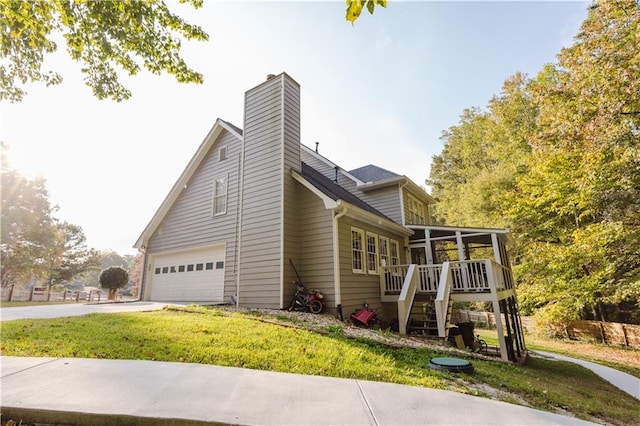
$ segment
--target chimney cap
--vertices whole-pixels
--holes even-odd
[[[267,81],[275,77],[277,75],[273,74],[268,74],[267,77]]]

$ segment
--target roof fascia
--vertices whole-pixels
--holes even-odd
[[[301,143],[301,147],[307,151],[310,154],[317,158],[318,160],[323,162],[329,166],[335,169],[337,167],[342,174],[356,183],[357,186],[366,184],[345,170],[325,157],[321,155],[311,148]]]
[[[227,130],[238,139],[242,141],[242,135],[229,126],[222,119],[217,119],[198,149],[152,218],[134,245],[133,248],[140,248],[148,243],[149,238],[153,233],[188,182],[210,149],[217,140],[223,130]]]
[[[338,205],[335,200],[329,197],[317,188],[311,183],[296,171],[292,169],[292,174],[293,178],[301,184],[312,192],[322,200],[324,204],[326,209],[332,209],[337,207]]]
[[[407,184],[407,185],[412,192],[413,194],[421,196],[427,199],[428,200],[428,204],[436,204],[436,201],[425,189],[418,185],[410,179],[408,177],[404,176],[406,180]]]
[[[342,200],[336,200],[337,207],[346,209],[347,213],[346,214],[351,217],[382,228],[389,231],[409,236],[414,234],[414,231],[385,218],[379,216],[375,214],[362,209]]]
[[[365,192],[383,187],[390,186],[405,183],[408,178],[405,176],[397,176],[389,178],[382,180],[373,182],[369,182],[357,185],[357,189],[363,191],[361,192]]]
[[[388,219],[379,216],[375,214],[362,209],[345,201],[340,199],[336,201],[326,195],[296,171],[292,169],[292,174],[293,178],[319,197],[323,202],[326,209],[342,209],[346,211],[346,215],[393,232],[409,236],[413,234],[413,231]]]

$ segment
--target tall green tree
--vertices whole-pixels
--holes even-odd
[[[34,0],[28,1],[0,0],[0,100],[19,101],[27,94],[24,88],[27,83],[42,82],[48,85],[60,84],[63,77],[53,70],[42,70],[45,56],[56,51],[60,39],[64,40],[70,57],[80,63],[85,82],[99,99],[109,98],[118,101],[129,98],[132,93],[118,81],[118,68],[132,76],[137,74],[142,67],[155,74],[167,73],[175,76],[177,82],[202,83],[203,75],[189,68],[180,55],[181,39],[208,40],[208,35],[199,27],[188,23],[171,12],[163,0],[99,1],[61,0]],[[202,6],[202,0],[181,0],[197,9]]]
[[[0,271],[2,288],[39,278],[42,272],[42,265],[34,264],[34,259],[41,259],[43,251],[47,243],[47,235],[41,231],[52,227],[52,216],[54,209],[50,204],[43,178],[27,179],[15,170],[8,161],[7,153],[8,147],[3,141],[1,145],[2,152],[0,224]]]
[[[640,295],[640,126],[640,4],[633,0],[594,3],[572,46],[561,51],[556,65],[547,65],[531,86],[531,92],[540,112],[537,131],[531,142],[533,150],[528,162],[530,172],[520,178],[511,211],[516,226],[528,239],[523,264],[519,268],[522,283],[521,296],[547,319],[588,317],[605,320],[640,320],[637,305]],[[615,308],[625,306],[636,306],[635,318]],[[540,261],[549,255],[548,262]]]
[[[524,171],[526,167],[525,160],[530,150],[528,138],[534,130],[537,117],[537,108],[533,105],[527,89],[528,79],[524,74],[518,73],[505,81],[501,95],[492,97],[485,111],[478,108],[468,109],[464,111],[459,124],[443,132],[441,139],[444,145],[442,153],[434,157],[429,182],[437,199],[436,214],[440,221],[453,225],[468,226],[508,227],[510,224],[504,213],[506,201],[504,195],[515,188],[515,175]]]
[[[2,143],[2,158],[0,222],[1,235],[0,246],[0,269],[2,288],[14,285],[26,284],[35,279],[44,280],[50,285],[70,280],[74,276],[84,272],[89,268],[95,266],[95,251],[86,247],[86,239],[80,227],[57,219],[53,216],[56,210],[50,203],[43,178],[28,179],[15,170],[9,163],[6,144]]]
[[[430,178],[434,194],[439,200],[436,213],[446,222],[464,225],[511,227],[516,238],[516,272],[522,309],[550,323],[582,318],[640,323],[640,112],[640,2],[633,0],[594,2],[572,46],[560,51],[557,63],[545,66],[532,82],[517,76],[506,82],[501,95],[492,99],[485,111],[477,109],[465,111],[459,124],[443,134],[444,150],[434,161]]]

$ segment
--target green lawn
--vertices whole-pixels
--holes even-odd
[[[451,355],[429,349],[392,348],[364,339],[349,339],[343,336],[342,328],[333,326],[324,330],[328,334],[321,334],[297,328],[266,323],[251,315],[196,308],[195,312],[167,310],[146,313],[98,314],[69,318],[11,321],[2,324],[2,354],[14,356],[40,356],[154,360],[188,362],[307,374],[381,381],[451,390],[495,398],[556,412],[567,411],[581,418],[599,422],[622,425],[637,423],[640,402],[607,383],[591,372],[574,364],[532,358],[524,365],[513,365],[500,362],[471,359],[476,371],[474,375],[459,375],[433,371],[427,367],[430,357]]]

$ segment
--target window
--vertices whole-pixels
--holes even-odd
[[[370,274],[378,274],[378,235],[368,232],[366,234],[367,264],[367,272]]]
[[[355,228],[351,228],[351,234],[352,256],[352,269],[353,273],[357,273],[361,274],[365,273],[364,268],[363,250],[364,244],[364,231],[360,229]]]
[[[190,272],[194,270],[194,266],[193,264],[189,264],[188,266],[187,264],[187,271]]]
[[[386,237],[382,237],[381,235],[379,242],[380,263],[382,267],[390,266],[391,264],[389,260],[389,239]]]
[[[224,261],[220,261],[216,262],[216,269],[223,269],[224,267]]]
[[[170,269],[170,273],[174,273],[176,272],[176,268],[175,266],[171,266]]]
[[[205,266],[201,263],[197,264],[196,265],[196,271],[201,271],[203,270],[203,266]]]
[[[214,268],[214,264],[213,262],[209,262],[207,263],[206,264],[206,270],[213,270]]]
[[[183,265],[179,265],[178,270],[178,272],[184,272],[185,270],[185,266]]]
[[[400,264],[399,261],[399,245],[398,241],[392,240],[390,242],[390,256],[391,264],[392,266],[396,266]]]
[[[424,204],[416,198],[410,194],[407,194],[407,215],[406,213],[408,224],[427,224],[424,206]]]
[[[155,274],[160,274],[161,272],[161,268],[155,268]]]
[[[213,195],[212,216],[215,216],[225,214],[227,209],[227,190],[228,176],[222,176],[214,179],[213,186]]]
[[[164,274],[168,273],[169,269],[168,267],[163,267],[162,269],[162,273]]]
[[[227,146],[221,146],[219,150],[219,161],[225,160],[227,157]]]

